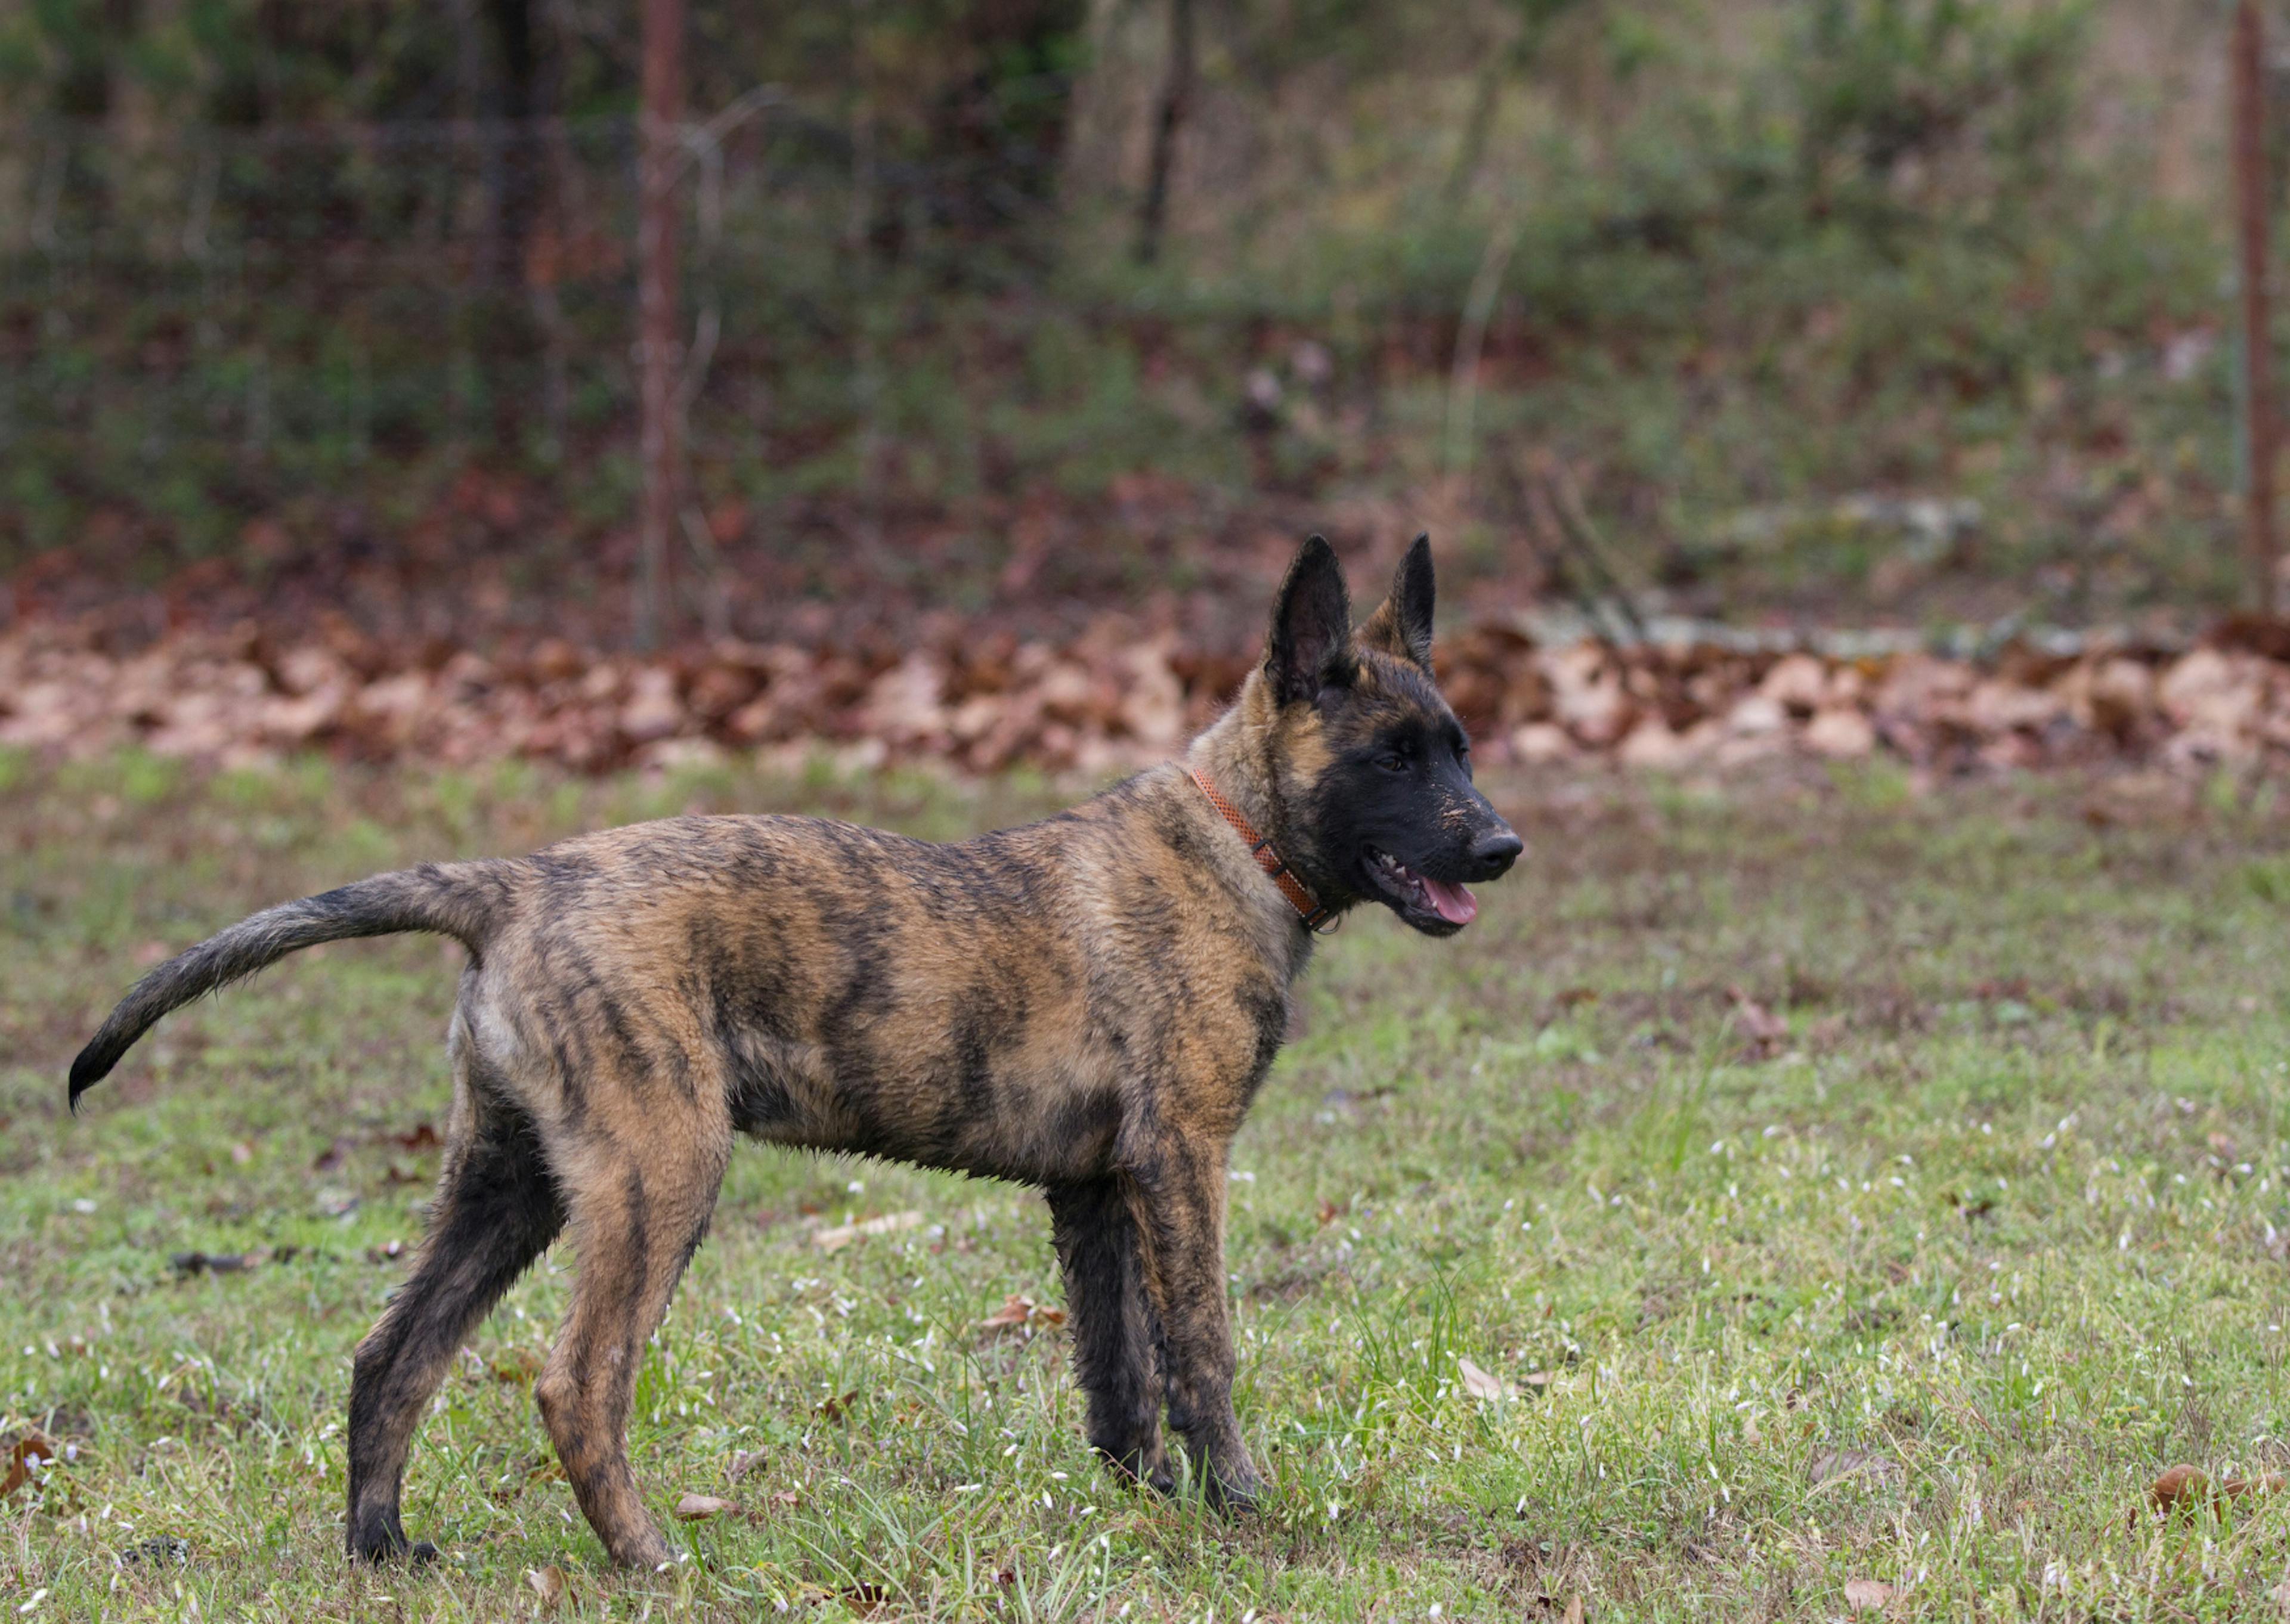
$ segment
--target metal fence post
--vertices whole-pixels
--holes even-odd
[[[2242,458],[2245,467],[2244,552],[2251,594],[2256,609],[2270,613],[2275,608],[2274,465],[2278,437],[2271,388],[2271,347],[2268,285],[2270,199],[2267,161],[2263,29],[2255,0],[2238,0],[2232,33],[2232,116],[2242,335],[2241,353]]]

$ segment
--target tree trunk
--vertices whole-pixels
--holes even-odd
[[[1452,207],[1464,200],[1482,163],[1503,85],[1507,51],[1490,50],[1475,88],[1473,101],[1445,188],[1445,199]]]
[[[490,176],[497,228],[493,262],[487,269],[497,286],[510,290],[522,284],[524,254],[540,192],[540,136],[532,123],[555,110],[543,105],[538,44],[529,0],[484,0],[484,12],[493,40],[498,68],[492,112],[500,124],[492,139]]]
[[[1158,259],[1164,231],[1177,140],[1193,96],[1197,65],[1193,0],[1170,0],[1170,47],[1166,71],[1156,114],[1147,186],[1141,211],[1135,257],[1141,264],[1151,264]]]
[[[679,449],[675,419],[677,311],[677,213],[674,188],[678,128],[683,118],[685,11],[683,0],[644,0],[638,301],[643,485],[636,643],[642,651],[656,647],[663,633],[669,535],[677,511]]]
[[[490,228],[480,283],[484,327],[481,347],[491,383],[492,441],[497,452],[515,455],[522,451],[532,388],[526,379],[549,341],[542,328],[549,315],[538,308],[528,289],[528,257],[543,194],[544,133],[539,122],[550,108],[530,0],[481,0],[492,59],[483,121],[484,174]],[[553,421],[543,432],[548,445],[556,445],[559,437]]]

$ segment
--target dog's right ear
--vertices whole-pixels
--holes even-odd
[[[1326,688],[1349,686],[1357,676],[1357,662],[1352,652],[1349,596],[1337,556],[1324,538],[1316,534],[1307,540],[1292,563],[1276,598],[1264,668],[1277,700],[1282,704],[1316,700]]]
[[[1435,584],[1428,534],[1419,534],[1397,567],[1388,598],[1372,614],[1358,634],[1360,644],[1411,661],[1428,673],[1432,670],[1431,647]]]

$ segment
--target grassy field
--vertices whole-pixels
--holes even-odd
[[[2222,1476],[2290,1459],[2289,1172],[2290,822],[2275,790],[2080,780],[1917,793],[1884,772],[1713,789],[1613,780],[1495,785],[1531,852],[1461,940],[1427,944],[1380,916],[1352,921],[1309,978],[1295,1040],[1237,1148],[1230,1231],[1244,1428],[1276,1485],[1261,1516],[1237,1524],[1117,1488],[1085,1452],[1060,1329],[981,1326],[1013,1297],[1060,1300],[1042,1203],[1013,1188],[753,1148],[737,1157],[716,1222],[641,1376],[633,1454],[657,1512],[697,1492],[735,1508],[671,1529],[690,1560],[657,1577],[610,1572],[552,1462],[529,1388],[572,1262],[561,1248],[515,1291],[458,1363],[415,1447],[405,1521],[447,1552],[428,1571],[352,1572],[341,1558],[342,1423],[351,1348],[401,1275],[436,1159],[452,964],[430,939],[335,945],[165,1022],[75,1122],[61,1108],[66,1060],[138,967],[265,902],[420,857],[519,850],[571,829],[677,810],[810,807],[946,836],[1047,808],[1044,787],[707,779],[578,786],[521,775],[386,780],[321,767],[208,779],[133,758],[60,775],[12,761],[0,784],[0,1433],[43,1429],[68,1455],[0,1503],[0,1597],[27,1618],[472,1618],[554,1616],[1247,1620],[1832,1618],[1875,1602],[1891,1618],[2226,1619],[2276,1614],[2290,1502],[2258,1495],[2169,1522],[2144,1511],[2149,1481],[2181,1460]],[[912,1226],[821,1246],[837,1225],[912,1212]]]

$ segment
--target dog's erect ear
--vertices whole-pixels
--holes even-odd
[[[1364,625],[1358,636],[1362,644],[1413,662],[1428,672],[1430,668],[1435,585],[1428,534],[1420,535],[1405,553],[1395,573],[1389,596]]]
[[[1316,700],[1325,688],[1349,685],[1357,672],[1351,650],[1349,603],[1339,561],[1325,539],[1315,534],[1306,540],[1293,561],[1276,598],[1264,669],[1281,704]]]

